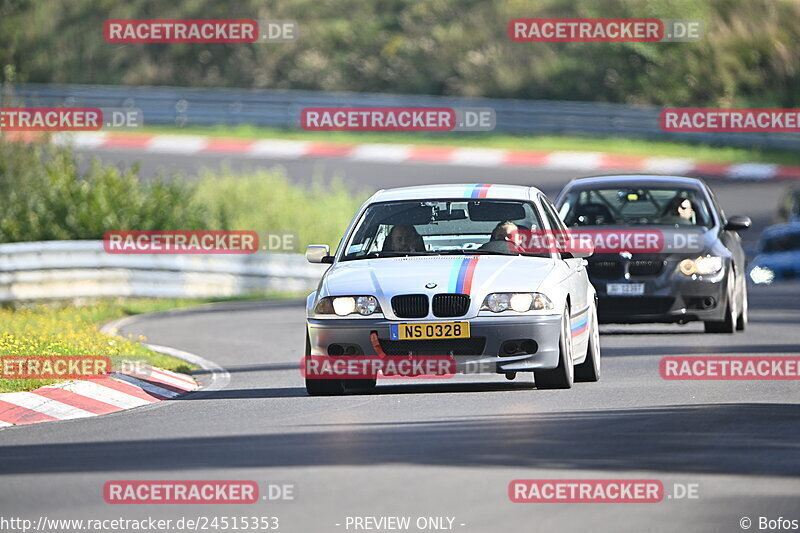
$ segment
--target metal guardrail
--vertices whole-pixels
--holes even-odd
[[[496,112],[496,131],[503,133],[547,135],[606,136],[640,138],[779,149],[797,149],[800,145],[800,134],[788,133],[668,133],[660,130],[658,118],[661,107],[652,106],[558,101],[443,97],[435,96],[365,93],[345,93],[217,88],[145,87],[86,85],[20,84],[13,86],[13,95],[29,106],[135,107],[142,110],[145,123],[183,125],[250,124],[273,127],[298,128],[300,112],[304,107],[327,106],[381,106],[491,108]]]
[[[165,254],[110,254],[105,252],[102,241],[48,241],[0,244],[0,301],[50,300],[124,296],[137,297],[218,297],[235,296],[270,291],[313,291],[328,265],[309,264],[301,254],[260,253],[246,255],[194,254],[175,255]]]

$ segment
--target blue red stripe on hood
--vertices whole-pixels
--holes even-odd
[[[456,259],[452,268],[449,281],[449,293],[470,294],[476,266],[480,258],[477,256],[465,257]]]

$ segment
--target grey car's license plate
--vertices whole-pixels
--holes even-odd
[[[645,283],[607,283],[607,295],[624,296],[632,296],[643,295],[645,291]]]

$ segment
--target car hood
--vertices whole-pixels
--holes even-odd
[[[553,259],[518,256],[477,256],[427,256],[357,260],[338,263],[327,272],[323,280],[320,296],[353,295],[375,295],[384,303],[397,294],[410,294],[467,293],[479,298],[490,292],[509,292],[538,291],[554,267]],[[435,284],[434,288],[426,288],[431,284]]]

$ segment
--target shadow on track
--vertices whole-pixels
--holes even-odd
[[[404,395],[413,394],[448,393],[477,393],[500,392],[519,390],[531,390],[535,388],[532,381],[522,382],[479,382],[461,383],[387,384],[390,380],[381,380],[379,386],[374,389],[363,389],[347,391],[347,395],[379,396],[383,395],[400,394]],[[219,400],[230,399],[292,398],[297,397],[309,397],[304,387],[277,387],[269,388],[229,389],[210,391],[201,390],[187,395],[175,401]]]
[[[664,356],[669,355],[702,356],[731,355],[729,354],[743,355],[788,354],[800,354],[800,344],[794,344],[754,344],[710,346],[705,345],[671,346],[621,347],[602,347],[602,357],[647,356]]]
[[[289,432],[106,442],[41,443],[0,447],[0,470],[3,474],[107,471],[136,473],[169,470],[320,466],[369,466],[395,464],[474,467],[489,466],[508,466],[517,468],[592,469],[609,471],[646,470],[670,472],[800,476],[798,405],[737,403],[720,405],[706,404],[646,409],[592,410],[559,413],[469,417],[402,423],[368,424],[330,424],[323,413],[318,423],[295,427],[301,430]],[[320,406],[320,400],[335,405],[337,398],[306,398],[309,406]]]

